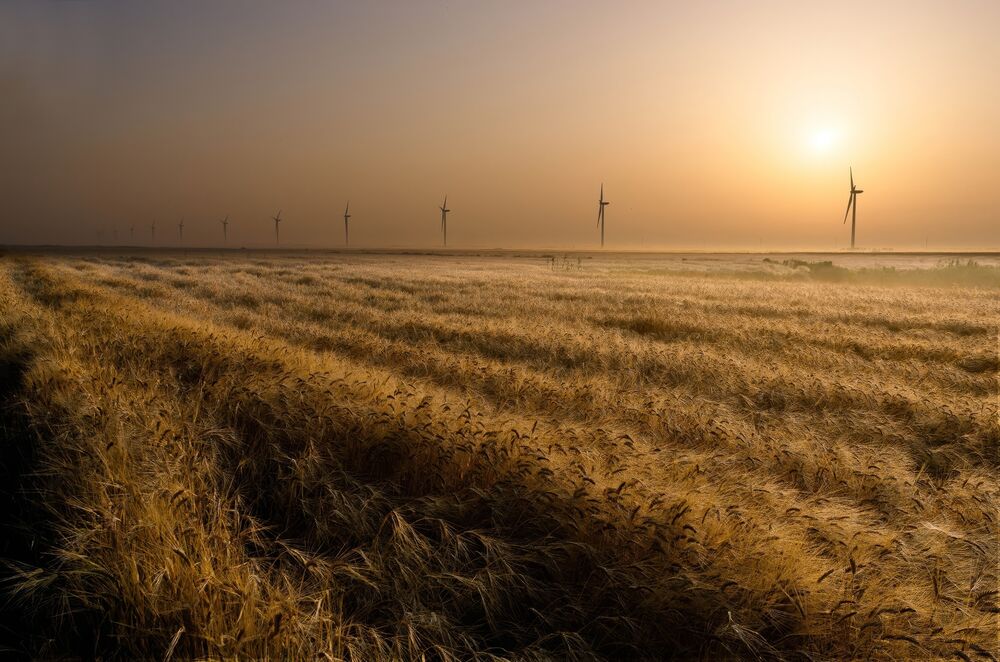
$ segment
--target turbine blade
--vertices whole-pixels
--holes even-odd
[[[851,166],[850,171],[850,176],[851,188],[852,190],[856,187],[855,186],[853,178],[853,169]]]
[[[855,197],[853,191],[849,196],[849,200],[845,214],[843,224],[846,224],[846,221]]]

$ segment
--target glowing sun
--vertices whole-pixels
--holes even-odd
[[[830,128],[824,128],[815,131],[810,135],[808,141],[811,148],[815,151],[821,153],[828,152],[836,144],[838,137],[838,132]]]

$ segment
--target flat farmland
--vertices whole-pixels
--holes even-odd
[[[352,659],[593,659],[634,657],[692,659],[997,659],[998,598],[1000,269],[994,258],[831,256],[644,256],[577,254],[225,254],[103,253],[0,256],[0,364],[4,476],[6,577],[5,646],[32,656],[313,658]]]

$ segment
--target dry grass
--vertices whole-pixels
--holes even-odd
[[[788,278],[699,277],[615,267],[559,270],[542,261],[427,257],[275,258],[4,258],[0,263],[0,364],[5,502],[20,516],[5,520],[7,646],[39,657],[433,659],[491,658],[996,659],[998,653],[998,303],[993,287],[924,287],[934,277],[893,274],[893,287]]]

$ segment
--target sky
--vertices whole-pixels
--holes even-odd
[[[608,249],[842,249],[850,244],[850,220],[844,225],[852,165],[858,188],[859,248],[1000,250],[1000,3],[995,0],[849,2],[753,1],[651,2],[523,1],[373,2],[7,1],[0,4],[0,244],[149,244],[155,222],[157,245],[221,246],[223,217],[229,215],[229,246],[274,246],[273,216],[280,208],[282,246],[343,247],[343,207],[351,201],[351,247],[431,248],[441,245],[439,204],[447,193],[449,247],[595,248],[599,188],[604,185]]]

